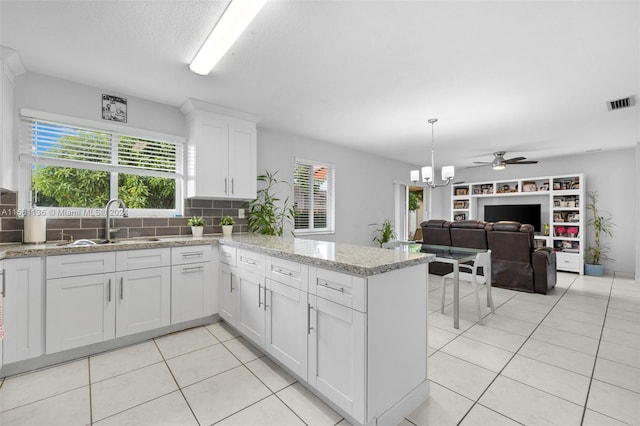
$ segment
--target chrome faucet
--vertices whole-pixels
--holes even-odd
[[[128,212],[127,212],[125,203],[120,199],[112,199],[107,203],[106,208],[106,216],[105,237],[107,241],[112,243],[111,234],[120,230],[112,227],[111,221],[113,220],[111,217],[111,204],[119,204],[123,211],[123,217],[128,217]]]

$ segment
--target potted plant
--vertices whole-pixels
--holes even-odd
[[[417,211],[420,207],[420,202],[422,199],[422,190],[418,191],[409,191],[408,196],[409,223],[409,235],[410,239],[413,238],[414,233],[417,228]]]
[[[195,237],[202,237],[203,235],[204,226],[206,225],[206,222],[203,217],[199,216],[195,216],[191,218],[190,218],[187,223],[191,227],[192,235]]]
[[[223,216],[220,221],[220,225],[222,226],[222,230],[223,236],[231,236],[233,228],[234,223],[235,225],[235,220],[230,216]]]
[[[295,215],[294,207],[290,205],[288,197],[282,200],[274,194],[274,188],[280,184],[290,184],[287,182],[276,178],[277,171],[273,173],[266,171],[265,174],[258,176],[257,179],[264,186],[257,191],[257,197],[248,203],[247,225],[250,232],[266,235],[272,235],[283,236],[284,228],[286,222],[290,223]]]
[[[604,270],[601,260],[610,260],[605,253],[610,249],[601,243],[601,237],[604,235],[612,236],[612,227],[616,225],[612,222],[612,218],[601,215],[598,208],[598,195],[597,191],[588,192],[589,201],[586,207],[592,212],[592,216],[587,223],[593,227],[595,232],[593,245],[588,245],[585,256],[585,274],[593,276],[603,276]]]
[[[394,231],[389,219],[385,219],[385,220],[378,228],[374,230],[375,235],[372,241],[377,242],[382,249],[384,244],[396,238],[396,234]],[[378,225],[376,224],[370,224],[373,225]]]

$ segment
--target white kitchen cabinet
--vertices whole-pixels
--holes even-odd
[[[250,340],[260,347],[264,347],[265,341],[265,315],[264,306],[266,295],[266,291],[262,281],[263,279],[259,273],[238,267],[237,274],[237,310],[236,327]]]
[[[267,352],[297,375],[306,380],[307,376],[307,348],[308,314],[307,293],[298,289],[267,278],[266,283],[267,293],[265,309],[266,315],[265,348]]]
[[[0,342],[3,346],[2,353],[2,365],[39,356],[44,353],[44,331],[43,327],[44,295],[42,268],[42,259],[37,257],[4,259],[0,264],[3,305],[2,311],[5,334],[4,339]]]
[[[212,251],[210,245],[204,246],[172,247],[172,260],[171,279],[172,283],[171,302],[171,320],[174,324],[208,316],[213,314],[217,295],[217,275],[214,271]]]
[[[222,262],[222,256],[219,273],[219,283],[220,305],[219,314],[222,319],[229,324],[236,327],[237,296],[236,295],[238,290],[237,281],[237,275],[234,267],[231,266]]]
[[[13,93],[14,81],[15,77],[25,72],[25,70],[16,51],[2,46],[0,46],[0,71],[1,87],[0,118],[1,122],[0,141],[0,188],[16,191],[17,185],[16,168],[18,163],[16,145],[14,142],[14,130],[13,126],[14,118]]]
[[[181,108],[187,119],[188,133],[186,187],[187,197],[203,197],[245,199],[255,198],[257,186],[257,139],[256,124],[258,117],[245,113],[228,109],[189,98]]]
[[[116,302],[116,276],[114,272],[51,279],[47,279],[46,324],[46,353],[49,354],[69,349],[109,340],[115,338]]]
[[[118,291],[116,302],[116,337],[120,337],[167,326],[171,323],[171,274],[169,265],[158,268],[139,269],[121,272],[117,273]]]

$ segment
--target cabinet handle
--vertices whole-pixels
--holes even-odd
[[[123,277],[120,277],[120,300],[123,300]]]
[[[107,288],[108,296],[108,302],[111,302],[111,286],[112,280],[110,279],[112,278],[108,279],[108,284]]]
[[[262,286],[259,282],[258,291],[258,308],[260,308],[262,306],[261,297]]]
[[[198,252],[188,252],[182,253],[183,258],[186,257],[202,257],[204,254],[204,252],[200,251]]]
[[[195,272],[204,270],[204,266],[197,266],[195,267],[183,267],[182,270],[183,273]]]
[[[276,268],[274,272],[291,277],[294,277],[294,274],[291,272],[283,270],[279,268]]]
[[[333,287],[327,282],[320,281],[318,284],[328,289],[338,292],[344,293],[344,289],[345,288],[341,287],[338,289]]]
[[[224,180],[225,190],[225,194],[229,193],[228,192],[228,188],[227,179],[225,176]]]
[[[308,333],[306,334],[310,335],[311,330],[313,329],[311,326],[311,309],[315,309],[308,303],[307,315]]]
[[[231,178],[231,194],[234,194],[234,178]]]
[[[257,263],[251,260],[244,258],[242,258],[241,261],[243,263],[250,264],[248,265],[256,266],[257,264]]]
[[[234,292],[233,291],[233,287],[232,285],[233,279],[233,273],[230,273],[230,293]]]
[[[267,286],[265,282],[264,289],[264,310],[266,311],[268,306],[267,303]]]
[[[6,296],[6,282],[5,269],[1,269],[3,270],[0,270],[0,275],[2,275],[2,297],[5,298]]]

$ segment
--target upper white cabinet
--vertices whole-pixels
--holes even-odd
[[[26,71],[16,51],[2,46],[0,46],[0,68],[1,86],[2,90],[1,95],[2,99],[0,105],[1,132],[0,135],[0,188],[10,190],[17,190],[17,179],[15,178],[17,161],[15,146],[13,139],[13,115],[14,110],[13,103],[13,96],[14,78]]]
[[[186,172],[186,197],[200,197],[242,199],[252,199],[256,197],[257,183],[257,143],[256,124],[259,118],[250,114],[232,110],[193,99],[189,99],[180,107],[187,119],[187,130],[188,138]]]

